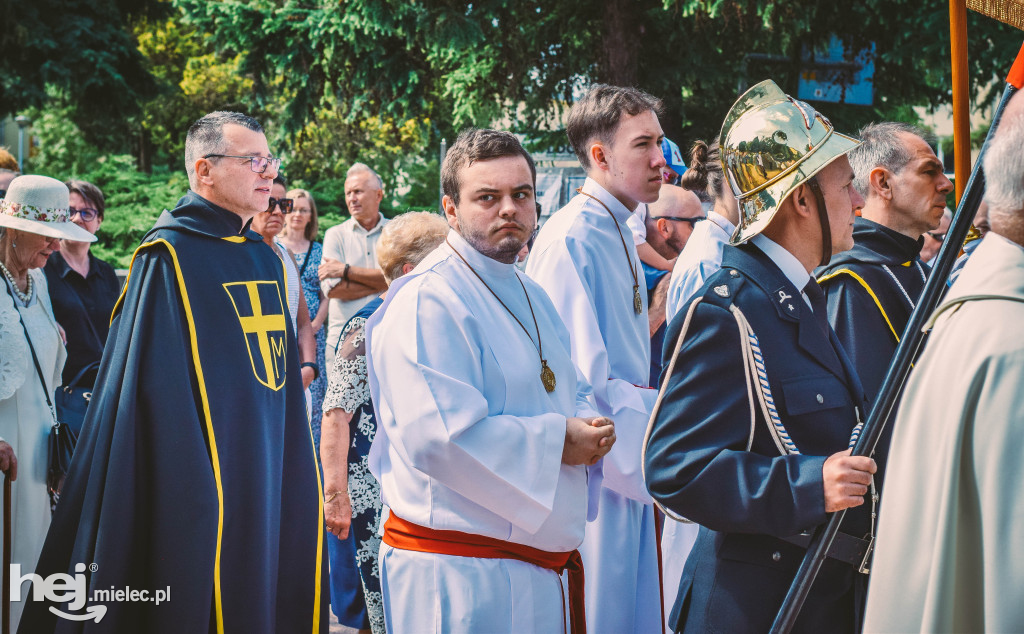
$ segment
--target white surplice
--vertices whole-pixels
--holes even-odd
[[[703,285],[705,280],[720,269],[722,260],[724,246],[728,244],[735,227],[727,218],[713,211],[709,211],[706,220],[697,223],[678,258],[672,270],[666,302],[666,321],[671,322],[675,315],[687,304],[689,300]],[[661,350],[654,353],[660,354]]]
[[[588,513],[596,513],[602,469],[561,464],[567,416],[596,416],[589,387],[570,360],[568,332],[542,288],[508,264],[502,264],[477,252],[454,230],[447,238],[529,332],[529,337],[448,244],[442,244],[412,272],[396,281],[366,327],[369,384],[379,426],[369,457],[370,469],[381,483],[383,501],[398,517],[427,527],[478,534],[554,552],[574,551],[582,542]],[[563,626],[561,581],[554,572],[515,560],[474,558],[413,552],[381,545],[380,565],[386,623],[389,632],[558,632]],[[542,383],[535,328],[524,285],[539,327],[544,357],[558,380],[555,390],[548,394]]]
[[[587,534],[581,549],[586,572],[586,602],[588,633],[658,632],[662,621],[658,582],[657,547],[652,502],[643,479],[641,465],[642,443],[657,390],[647,387],[650,369],[650,342],[644,274],[627,224],[632,212],[589,177],[581,189],[602,202],[579,194],[548,220],[539,234],[527,264],[527,273],[546,290],[571,333],[573,359],[591,385],[600,412],[615,421],[617,442],[604,460],[604,483],[598,518],[587,526]],[[638,315],[634,309],[634,286],[638,282],[643,309]]]
[[[705,280],[721,268],[723,250],[735,228],[730,221],[714,211],[709,211],[706,220],[698,222],[672,270],[666,302],[666,321],[670,322],[703,285]],[[662,531],[661,540],[663,568],[664,608],[667,619],[677,595],[685,562],[695,542],[699,528],[697,524],[678,522],[666,517]],[[662,354],[661,350],[654,350],[651,354]]]

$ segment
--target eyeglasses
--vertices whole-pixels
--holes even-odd
[[[278,199],[271,197],[269,203],[267,212],[272,212],[275,206],[278,206],[283,214],[290,214],[293,210],[294,200],[290,198],[284,198]]]
[[[671,221],[677,221],[690,223],[692,227],[697,223],[707,218],[703,217],[698,217],[686,218],[663,216],[651,216],[652,219],[663,219]]]
[[[938,241],[943,242],[946,236],[946,233],[938,233],[931,231],[926,232],[926,234],[933,239]]]
[[[256,173],[262,174],[266,171],[268,167],[272,166],[275,171],[279,170],[281,162],[281,158],[273,157],[251,156],[228,155],[218,154],[208,154],[201,157],[205,159],[221,157],[226,158],[230,158],[249,159],[251,170]]]
[[[74,218],[75,214],[80,215],[84,222],[90,222],[94,220],[98,217],[98,210],[91,208],[81,208],[69,207],[69,220]]]

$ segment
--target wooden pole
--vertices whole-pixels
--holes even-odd
[[[950,0],[949,7],[950,21],[954,143],[955,198],[958,205],[966,187],[967,177],[971,173],[970,146],[970,125],[968,64],[967,47],[967,13],[966,0]]]

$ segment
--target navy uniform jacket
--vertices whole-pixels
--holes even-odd
[[[887,372],[894,352],[925,285],[927,268],[920,261],[921,238],[913,239],[867,219],[856,218],[854,228],[855,246],[850,250],[834,256],[830,264],[815,273],[827,298],[830,322],[857,370],[865,388],[869,401],[873,401]]]
[[[83,607],[28,600],[20,625],[20,632],[326,632],[326,563],[323,546],[321,490],[296,353],[296,342],[287,311],[283,262],[237,216],[189,192],[174,210],[164,212],[133,257],[125,292],[116,305],[93,396],[70,470],[38,563],[38,575],[84,571],[90,591],[110,588],[155,591],[170,588],[170,603],[107,601],[98,621],[58,618],[48,607],[81,616]],[[84,610],[104,607],[90,600]]]
[[[650,493],[665,507],[702,525],[685,567],[677,599],[670,620],[679,632],[764,632],[770,628],[805,550],[779,538],[795,535],[826,521],[822,469],[826,457],[846,449],[857,420],[855,406],[864,411],[863,390],[854,370],[832,333],[830,343],[796,288],[763,252],[751,244],[725,248],[722,269],[713,275],[689,303],[701,297],[672,375],[662,377],[668,385],[647,446],[645,472]],[[847,564],[830,559],[825,562],[797,622],[796,632],[853,632],[859,623],[866,578]],[[760,341],[769,382],[780,417],[801,454],[780,456],[757,403],[751,411],[739,332],[729,304],[739,306]],[[869,504],[848,511],[841,530],[862,538],[871,530]],[[666,369],[687,312],[682,309],[670,325],[665,342]],[[746,449],[753,424],[753,445]]]

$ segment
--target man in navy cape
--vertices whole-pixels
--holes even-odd
[[[288,324],[283,263],[247,225],[253,214],[268,208],[271,183],[280,160],[271,157],[263,130],[255,119],[236,113],[214,112],[195,122],[188,132],[185,154],[191,189],[172,211],[165,211],[133,256],[126,289],[115,309],[95,391],[67,481],[38,564],[38,577],[61,573],[86,577],[87,595],[47,592],[47,584],[34,579],[19,632],[326,632],[326,566],[323,547],[322,492],[299,372],[295,334]],[[95,592],[124,589],[148,592],[149,600],[118,601]],[[163,604],[155,604],[156,591],[165,591]]]
[[[829,319],[844,349],[852,360],[870,401],[874,401],[913,310],[922,294],[930,269],[921,261],[922,235],[939,227],[945,210],[946,197],[954,188],[943,172],[943,166],[919,129],[906,123],[884,122],[870,125],[861,130],[862,144],[850,152],[849,159],[855,174],[854,185],[865,198],[862,214],[854,223],[854,248],[835,256],[827,266],[815,272],[827,300]],[[892,429],[890,424],[883,437],[883,446],[888,444]]]

